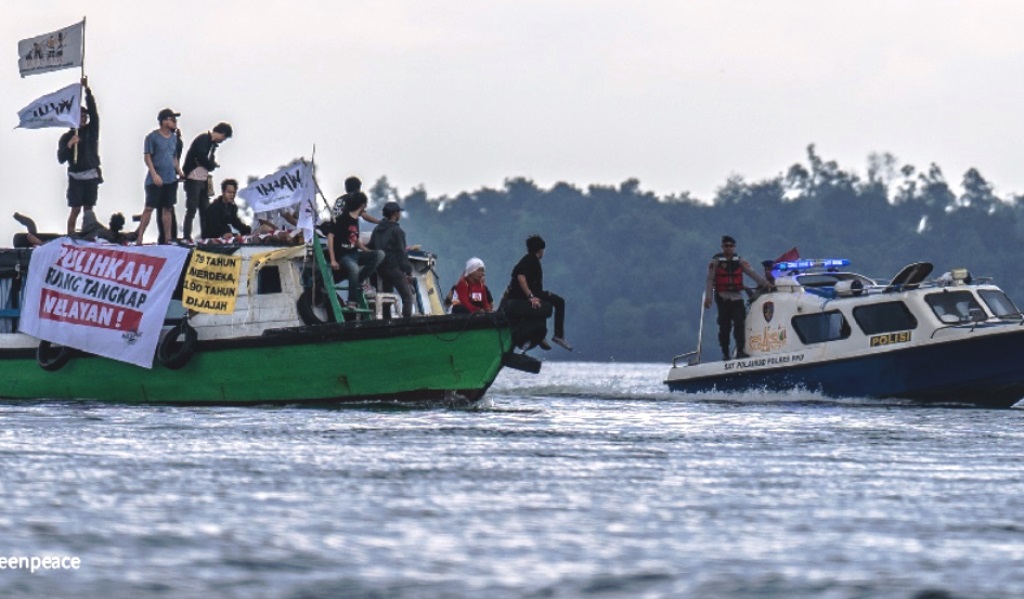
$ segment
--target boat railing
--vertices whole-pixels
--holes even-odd
[[[678,355],[673,357],[672,366],[677,367],[679,361],[685,359],[687,365],[694,365],[700,363],[704,322],[706,294],[706,290],[702,291],[699,312],[700,316],[699,321],[697,345],[697,349],[693,351]]]

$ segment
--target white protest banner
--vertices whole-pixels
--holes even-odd
[[[307,244],[311,243],[314,235],[314,229],[319,222],[319,216],[315,201],[315,196],[310,193],[310,196],[301,202],[299,206],[296,228],[302,232],[304,236],[303,238]]]
[[[80,126],[80,120],[82,89],[81,84],[75,83],[60,90],[37,99],[18,112],[20,122],[18,127],[28,129],[36,129],[49,127],[76,128]]]
[[[244,200],[254,212],[261,212],[293,206],[313,196],[315,189],[313,178],[312,166],[300,159],[279,170],[274,174],[251,183],[237,193]]]
[[[84,41],[85,19],[83,21],[56,31],[31,38],[22,40],[18,42],[19,68],[21,77],[58,70],[83,66],[84,57]]]
[[[19,331],[47,341],[151,369],[168,304],[189,253],[188,249],[174,246],[119,247],[76,241],[63,237],[36,248],[33,253],[28,275]]]

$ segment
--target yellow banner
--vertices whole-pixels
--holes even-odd
[[[234,312],[241,267],[241,257],[199,251],[194,251],[184,279],[182,304],[184,308],[199,312],[219,314],[230,314]]]

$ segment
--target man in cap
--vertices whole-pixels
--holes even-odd
[[[407,254],[406,235],[398,223],[404,210],[397,201],[388,201],[383,208],[384,219],[372,231],[369,248],[382,251],[384,256],[377,271],[385,290],[397,289],[402,299],[402,318],[411,318],[414,298],[410,282],[412,275],[412,267]]]
[[[98,151],[99,117],[94,97],[86,77],[82,77],[81,84],[84,88],[86,106],[81,110],[79,127],[63,134],[59,140],[57,157],[61,164],[67,164],[68,183],[66,196],[70,212],[67,223],[67,233],[72,236],[75,232],[77,220],[81,211],[91,212],[96,204],[98,193],[98,185],[103,182]]]
[[[724,360],[731,359],[729,342],[730,338],[730,328],[736,344],[736,358],[744,358],[748,357],[745,351],[745,326],[746,308],[743,298],[743,274],[747,275],[756,281],[760,287],[766,288],[770,285],[767,280],[753,269],[750,264],[735,253],[736,241],[732,236],[724,235],[721,242],[722,252],[714,255],[708,267],[704,307],[709,310],[713,300],[718,310],[718,338]]]
[[[184,175],[179,163],[181,152],[180,140],[176,133],[178,113],[166,107],[158,113],[159,128],[149,133],[144,140],[144,161],[147,167],[147,175],[145,181],[146,198],[144,211],[141,216],[137,237],[140,244],[154,209],[159,210],[159,219],[163,242],[170,243],[174,238],[173,213],[178,185],[178,179],[183,179]]]

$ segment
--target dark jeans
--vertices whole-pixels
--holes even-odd
[[[546,291],[542,291],[536,296],[543,301],[551,304],[554,311],[554,337],[564,338],[565,302],[563,298],[553,293]]]
[[[718,340],[724,356],[729,356],[730,329],[732,329],[732,335],[736,342],[737,353],[745,353],[745,326],[746,308],[743,300],[726,300],[715,294],[715,301],[717,308]]]
[[[394,267],[389,268],[379,268],[377,273],[385,291],[390,291],[392,288],[396,290],[402,299],[402,318],[410,318],[412,314],[412,309],[414,300],[412,288],[406,274],[401,269]]]
[[[198,210],[199,219],[201,232],[206,209],[209,205],[210,198],[207,180],[195,180],[187,179],[184,183],[185,196],[186,200],[186,208],[183,225],[183,238],[192,238],[193,223]]]
[[[334,272],[335,283],[346,279],[348,283],[348,301],[361,304],[363,300],[362,282],[374,273],[384,256],[383,251],[377,250],[366,251],[358,250],[336,257],[341,268]]]

